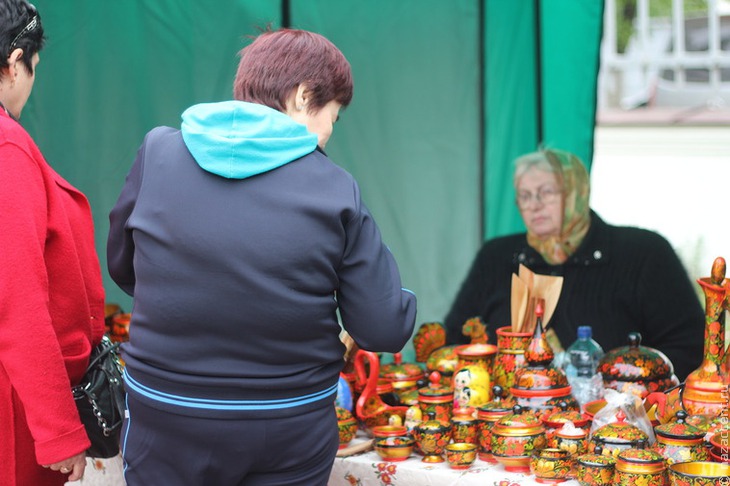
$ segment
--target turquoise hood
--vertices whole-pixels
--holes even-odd
[[[233,179],[243,179],[275,169],[314,151],[318,141],[317,135],[310,133],[305,126],[294,121],[287,115],[263,105],[238,101],[227,101],[223,102],[198,104],[186,109],[182,115],[181,133],[187,148],[201,168],[222,177]]]

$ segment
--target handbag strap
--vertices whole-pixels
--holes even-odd
[[[113,343],[107,336],[103,336],[101,343],[96,347],[92,353],[92,358],[89,363],[87,367],[87,372],[94,367],[108,354],[112,352],[116,353],[121,343]]]

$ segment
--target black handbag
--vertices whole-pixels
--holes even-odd
[[[113,343],[108,336],[104,336],[100,344],[91,352],[89,364],[81,383],[71,388],[80,416],[92,445],[87,451],[87,457],[108,458],[116,456],[120,449],[120,438],[125,409],[124,400],[124,389],[121,364],[117,352],[120,343]]]

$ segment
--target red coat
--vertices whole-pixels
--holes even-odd
[[[3,436],[0,442],[0,476],[3,484],[52,484],[24,474],[33,474],[34,463],[44,465],[60,461],[85,450],[90,445],[79,417],[69,388],[83,376],[91,348],[100,341],[104,331],[104,293],[99,263],[94,244],[93,223],[89,204],[85,196],[67,182],[50,167],[27,132],[0,108],[0,430]]]

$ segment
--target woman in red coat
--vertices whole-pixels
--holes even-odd
[[[29,135],[17,121],[31,92],[44,38],[40,18],[35,8],[23,0],[0,0],[0,172],[2,176],[0,187],[0,382],[0,482],[7,486],[29,486],[59,485],[82,478],[85,467],[85,452],[90,443],[77,411],[70,388],[82,379],[92,347],[99,343],[103,334],[104,298],[100,269],[94,245],[91,211],[86,197],[57,174],[47,163]]]

